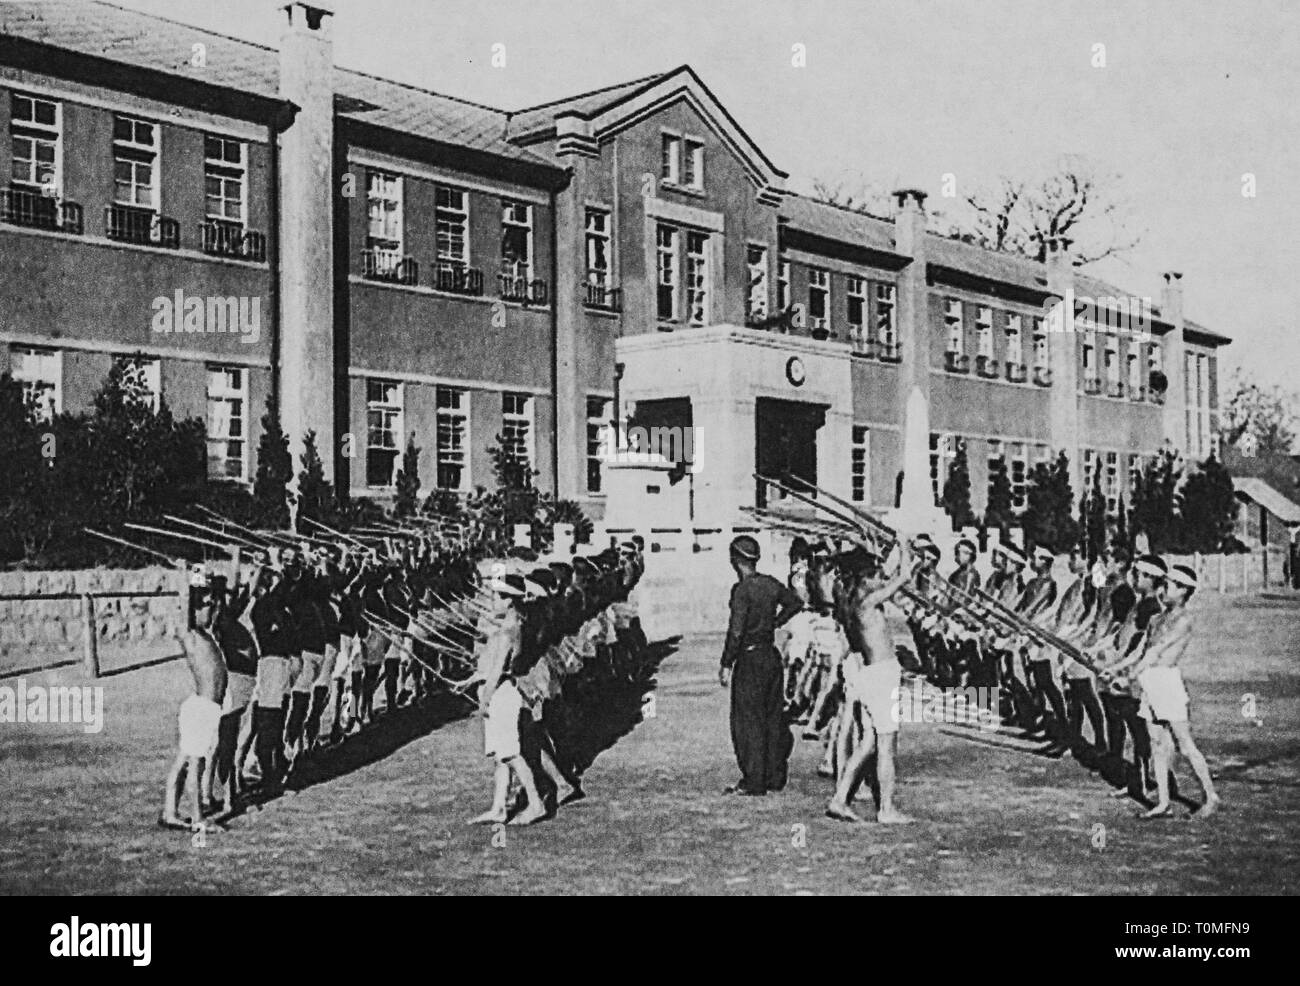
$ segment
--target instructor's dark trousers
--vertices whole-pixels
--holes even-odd
[[[733,744],[742,776],[741,787],[746,791],[758,794],[783,789],[787,779],[787,761],[793,747],[793,740],[783,713],[783,671],[780,658],[774,649],[754,648],[741,653],[734,667],[731,688],[731,729]]]

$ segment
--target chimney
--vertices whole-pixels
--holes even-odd
[[[333,404],[335,388],[333,278],[333,155],[334,121],[332,0],[283,4],[283,29],[280,41],[280,96],[299,108],[295,118],[279,139],[280,209],[281,325],[279,363],[280,422],[289,440],[296,473],[305,433],[314,429],[326,477],[334,477],[334,459],[340,436],[335,434]]]
[[[1168,271],[1162,274],[1164,285],[1161,306],[1161,313],[1165,320],[1171,324],[1181,326],[1183,319],[1183,302],[1182,273],[1175,271]]]
[[[1073,323],[1073,311],[1075,303],[1075,274],[1071,239],[1062,235],[1051,235],[1044,240],[1047,287],[1050,299],[1054,298],[1061,307],[1055,315],[1045,311],[1048,343],[1048,364],[1053,378],[1049,393],[1049,430],[1052,448],[1067,452],[1072,489],[1080,489],[1082,479],[1080,442],[1078,385],[1082,356],[1082,338]]]
[[[927,220],[924,204],[927,193],[915,188],[902,188],[893,192],[897,207],[894,219],[895,227],[895,246],[899,253],[915,258],[917,249],[923,249]]]

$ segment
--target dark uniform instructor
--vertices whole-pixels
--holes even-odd
[[[774,643],[774,630],[789,620],[803,606],[798,596],[780,581],[755,569],[761,553],[756,539],[741,535],[730,543],[730,563],[738,578],[730,596],[730,621],[719,674],[720,684],[726,688],[734,670],[731,699],[731,734],[742,777],[727,793],[757,796],[784,788],[787,778],[787,761],[794,744],[784,716],[783,689],[783,667]]]

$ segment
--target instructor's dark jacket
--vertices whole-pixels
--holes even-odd
[[[774,630],[786,622],[802,608],[802,601],[789,587],[767,574],[755,573],[745,577],[733,586],[730,602],[731,618],[721,662],[723,668],[732,668],[742,653],[753,650],[769,655],[775,649]]]

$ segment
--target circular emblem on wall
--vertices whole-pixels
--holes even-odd
[[[787,362],[786,367],[786,375],[789,382],[796,387],[800,386],[805,382],[806,376],[806,369],[800,357],[796,356],[791,356]]]

